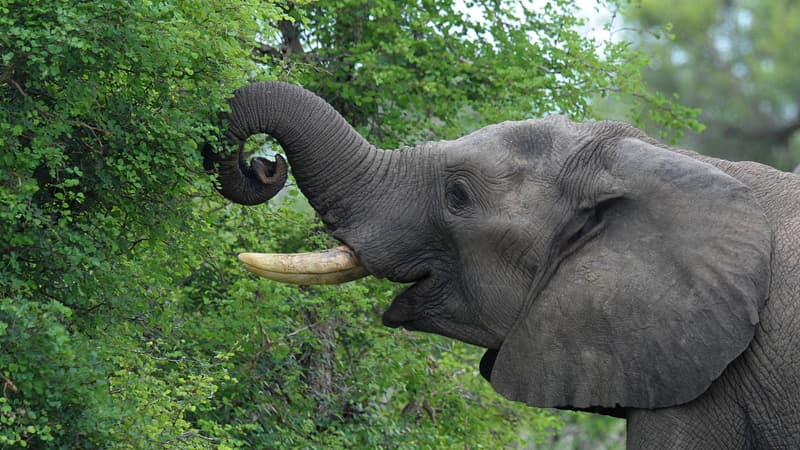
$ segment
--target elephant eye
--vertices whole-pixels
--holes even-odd
[[[462,180],[456,180],[448,184],[445,195],[447,207],[452,213],[457,214],[470,207],[472,203],[466,183]]]

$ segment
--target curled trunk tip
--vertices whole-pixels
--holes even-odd
[[[267,201],[276,195],[284,186],[288,176],[288,167],[284,158],[280,155],[276,155],[274,162],[262,157],[255,157],[248,163],[244,149],[244,141],[238,144],[238,150],[232,152],[228,155],[217,153],[210,144],[205,144],[202,151],[204,162],[204,167],[208,173],[217,176],[217,190],[226,198],[236,203],[247,205],[256,205]]]

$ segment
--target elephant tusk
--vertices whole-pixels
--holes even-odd
[[[238,255],[239,259],[251,273],[276,281],[286,283],[307,285],[338,284],[355,280],[368,275],[366,269],[362,266],[352,250],[346,246],[341,246],[336,248],[318,252],[294,254],[277,254],[243,253]]]

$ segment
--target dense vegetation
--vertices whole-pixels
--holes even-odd
[[[703,109],[698,119],[707,127],[701,134],[687,133],[683,145],[720,157],[738,160],[755,160],[790,171],[800,160],[800,77],[797,73],[800,61],[796,46],[800,39],[800,4],[792,0],[678,0],[670,2],[642,0],[637,8],[629,9],[626,16],[629,23],[630,39],[640,42],[652,57],[653,65],[645,72],[646,84],[657,90],[674,94],[680,98],[681,103]],[[657,130],[662,126],[656,123],[650,130]]]
[[[476,374],[480,350],[445,339],[383,328],[378,317],[398,287],[374,279],[331,288],[287,287],[248,276],[235,261],[239,251],[301,251],[330,244],[313,213],[291,186],[279,201],[249,209],[229,204],[216,194],[199,161],[198,144],[217,137],[214,118],[233,89],[253,79],[284,79],[304,85],[324,96],[374,143],[387,146],[458,135],[489,123],[559,112],[578,118],[593,117],[592,99],[612,95],[630,100],[632,117],[654,121],[674,135],[696,124],[693,113],[644,88],[640,73],[647,60],[623,42],[602,44],[581,34],[572,0],[557,0],[536,11],[510,1],[473,0],[468,13],[446,0],[232,1],[0,1],[0,387],[0,446],[42,448],[391,448],[491,447],[547,439],[562,426],[561,415],[504,401]]]

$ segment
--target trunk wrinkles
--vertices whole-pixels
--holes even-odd
[[[351,212],[345,198],[374,178],[370,168],[384,152],[377,149],[356,132],[325,100],[298,86],[280,82],[253,83],[237,90],[231,102],[231,112],[224,116],[230,121],[226,140],[239,146],[254,134],[265,133],[275,138],[285,151],[298,185],[313,207],[325,218],[328,212],[336,208],[346,210],[332,215],[337,216]],[[219,164],[219,176],[222,194],[233,201],[246,204],[254,204],[266,201],[279,191],[285,180],[280,177],[282,159],[273,163],[257,158],[248,166],[238,151],[214,158],[214,154],[206,149],[204,153],[207,169],[215,163]]]

